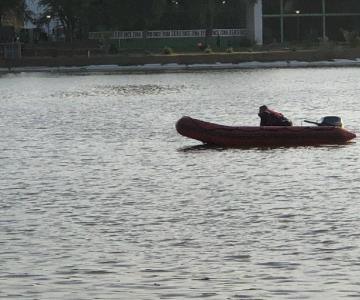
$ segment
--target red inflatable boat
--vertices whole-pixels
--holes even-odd
[[[186,116],[180,119],[176,124],[176,129],[178,133],[186,137],[201,141],[206,144],[215,145],[225,147],[282,146],[323,145],[324,144],[343,144],[355,138],[355,134],[339,126],[330,126],[326,123],[320,123],[310,122],[321,126],[262,126],[258,127],[244,126],[226,126],[194,119]]]

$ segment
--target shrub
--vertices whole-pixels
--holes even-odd
[[[341,31],[346,42],[350,47],[357,47],[359,44],[359,36],[358,32],[354,31],[348,31],[341,28],[340,31]]]
[[[246,38],[242,38],[239,42],[239,46],[242,47],[250,47],[254,44],[253,43],[250,39]]]
[[[212,53],[213,52],[210,46],[208,46],[205,50],[204,49],[205,53]]]
[[[117,54],[118,52],[118,47],[116,45],[112,44],[110,44],[109,50],[109,54]]]
[[[356,48],[359,44],[359,38],[358,33],[353,31],[354,32],[351,32],[349,39],[349,43],[350,47]]]
[[[163,49],[163,54],[164,54],[168,55],[173,54],[173,49],[167,46],[166,45]]]

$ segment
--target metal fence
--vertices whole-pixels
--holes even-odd
[[[247,37],[248,33],[246,29],[213,29],[210,33],[204,29],[198,29],[196,30],[167,30],[145,31],[115,31],[93,32],[89,32],[89,39],[96,40],[103,40],[108,39],[115,40],[138,39],[155,39],[178,38],[192,38],[209,36],[232,37]]]

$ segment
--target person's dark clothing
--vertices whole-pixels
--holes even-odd
[[[261,118],[260,126],[292,126],[292,122],[289,120],[282,114],[269,109],[265,106],[261,106],[263,107],[260,107],[259,117]]]

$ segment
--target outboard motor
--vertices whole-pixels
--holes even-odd
[[[314,124],[320,126],[330,126],[343,128],[343,123],[341,118],[337,116],[326,116],[322,118],[321,118],[319,122],[315,122],[306,120],[304,120],[304,122]]]

